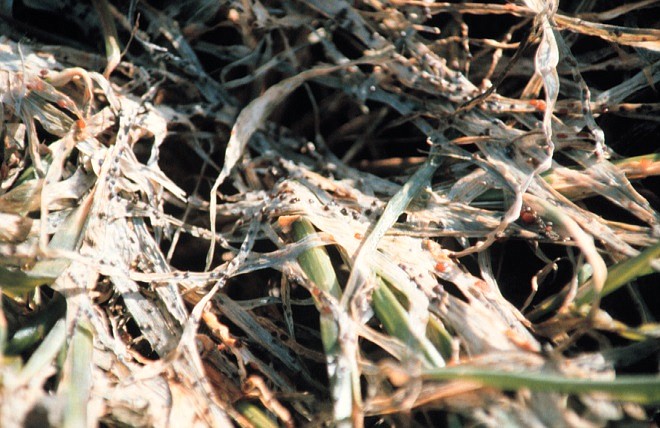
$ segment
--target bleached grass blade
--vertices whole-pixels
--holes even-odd
[[[253,101],[241,111],[232,129],[230,137],[225,154],[224,164],[211,190],[210,201],[210,226],[214,237],[216,229],[217,191],[231,173],[243,154],[249,140],[259,127],[264,125],[267,118],[277,105],[288,95],[309,79],[335,71],[341,67],[335,66],[320,67],[302,72],[272,86],[262,95]],[[211,241],[206,263],[206,270],[209,270],[215,251],[215,237]]]
[[[371,275],[368,266],[373,253],[376,249],[380,240],[396,221],[399,216],[407,207],[410,202],[419,192],[422,188],[430,184],[430,179],[441,164],[433,152],[428,159],[390,200],[378,221],[363,241],[354,258],[353,266],[342,297],[341,304],[347,308],[349,304],[358,303],[355,299],[366,299],[371,290],[364,289]],[[364,312],[358,312],[357,316]]]
[[[102,31],[105,44],[106,55],[107,63],[106,68],[103,74],[106,79],[109,78],[113,71],[119,63],[121,58],[121,51],[119,45],[119,41],[116,28],[109,4],[107,0],[92,0],[93,5],[100,17]]]
[[[301,72],[278,83],[267,89],[264,94],[254,100],[243,109],[237,118],[232,130],[225,154],[224,164],[211,190],[210,201],[210,221],[211,231],[215,236],[216,226],[217,194],[220,187],[231,173],[243,154],[249,140],[259,127],[263,126],[269,115],[281,101],[308,80],[325,75],[352,65],[382,61],[384,55],[388,53],[391,49],[386,49],[369,57],[362,58],[349,63],[333,66],[322,66]],[[207,256],[206,270],[209,269],[215,249],[215,238],[212,238]]]
[[[593,269],[593,286],[592,305],[589,317],[592,318],[598,310],[601,297],[602,290],[608,275],[607,267],[595,246],[593,237],[587,234],[572,218],[562,211],[560,207],[553,205],[549,202],[537,197],[530,195],[525,195],[525,202],[535,210],[540,215],[552,222],[558,227],[564,229],[575,242],[582,252]]]

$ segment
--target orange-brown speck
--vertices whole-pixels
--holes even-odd
[[[546,105],[545,101],[536,99],[533,99],[529,101],[529,104],[535,108],[537,110],[542,112],[546,110]]]
[[[30,82],[26,84],[26,88],[31,91],[34,90],[38,91],[42,91],[46,88],[42,80],[39,79],[35,79]]]
[[[286,215],[284,216],[280,216],[277,221],[279,226],[281,227],[284,233],[288,233],[290,230],[293,223],[297,220],[298,220],[300,216],[296,215]]]
[[[536,344],[525,338],[520,336],[518,333],[510,329],[505,330],[505,335],[514,345],[523,350],[531,352],[538,352]]]
[[[520,217],[521,219],[524,223],[529,224],[535,223],[538,218],[537,213],[530,207],[525,207],[521,210]]]
[[[653,161],[649,159],[643,159],[639,161],[639,168],[644,171],[648,169],[653,165]]]

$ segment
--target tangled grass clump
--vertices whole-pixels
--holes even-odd
[[[3,143],[0,170],[0,350],[0,426],[54,425],[205,426],[455,426],[474,422],[490,426],[602,426],[611,421],[651,421],[660,399],[657,272],[660,268],[660,225],[654,188],[659,174],[657,85],[660,80],[660,39],[655,2],[643,1],[610,8],[591,2],[439,3],[411,0],[164,1],[159,9],[146,2],[66,2],[38,5],[17,1],[11,11],[1,11],[4,38],[0,40],[0,93]],[[72,27],[58,34],[48,21],[65,19]]]

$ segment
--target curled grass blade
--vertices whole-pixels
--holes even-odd
[[[640,277],[654,273],[656,271],[652,264],[660,258],[660,242],[646,249],[638,255],[629,259],[611,266],[608,271],[607,279],[604,284],[600,293],[601,297],[611,294],[622,286]],[[594,287],[593,278],[583,286],[576,299],[576,304],[580,305],[587,303],[593,299],[594,291]]]
[[[646,249],[636,256],[609,267],[606,281],[604,283],[600,294],[601,298],[610,294],[637,278],[654,273],[655,271],[652,266],[653,261],[660,258],[660,242]],[[528,318],[533,321],[542,317],[554,310],[560,307],[565,296],[562,294],[551,296],[536,306],[534,310],[527,314]],[[578,306],[586,304],[593,301],[594,296],[593,279],[589,279],[582,286],[577,294],[574,304]]]
[[[533,208],[539,214],[564,230],[576,243],[593,269],[593,282],[594,292],[591,299],[592,307],[589,316],[593,317],[597,311],[600,301],[600,295],[607,277],[607,268],[605,263],[595,247],[594,239],[583,230],[569,215],[562,211],[560,207],[553,205],[547,201],[532,195],[525,195],[525,202]]]

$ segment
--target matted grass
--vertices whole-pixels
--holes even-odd
[[[649,423],[660,403],[658,289],[660,219],[656,203],[660,61],[657,2],[642,1],[614,7],[598,2],[435,3],[423,1],[209,1],[147,3],[95,0],[91,5],[19,2],[1,16],[4,36],[0,41],[0,93],[3,143],[0,170],[0,350],[0,426],[459,426],[600,426],[609,423]]]

